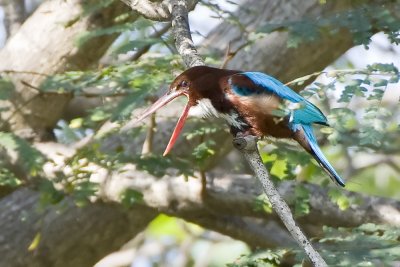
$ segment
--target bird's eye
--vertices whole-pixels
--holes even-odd
[[[181,80],[180,87],[188,87],[189,85],[189,84],[186,80],[183,80],[182,82]]]

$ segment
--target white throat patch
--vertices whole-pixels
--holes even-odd
[[[204,99],[199,100],[195,106],[192,106],[189,112],[189,115],[192,116],[205,118],[210,117],[222,118],[227,121],[228,124],[235,127],[235,128],[242,129],[246,124],[240,120],[239,121],[239,116],[236,111],[232,111],[229,113],[221,113],[216,110],[209,99],[204,98]]]
[[[209,117],[219,117],[219,113],[217,111],[213,106],[210,100],[206,98],[203,98],[197,102],[197,105],[191,107],[189,113],[190,116],[200,117],[204,118]]]

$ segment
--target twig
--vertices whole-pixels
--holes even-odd
[[[139,59],[142,55],[148,52],[148,51],[152,46],[152,44],[148,44],[138,49],[133,55],[128,58],[129,61],[135,61]],[[171,27],[172,26],[171,23],[166,23],[160,30],[156,30],[148,37],[151,38],[161,38],[161,36],[165,34]]]
[[[155,121],[156,115],[157,114],[153,113],[150,118],[148,130],[147,131],[145,140],[143,144],[142,151],[142,155],[152,153],[153,149],[153,146],[154,134],[156,126],[156,119]]]
[[[30,71],[18,70],[4,69],[6,70],[1,70],[0,73],[4,73],[9,74],[9,73],[24,74],[28,74],[42,76],[48,77],[52,76],[49,74],[36,72],[34,71]]]
[[[253,136],[244,136],[242,137],[236,137],[233,142],[235,147],[242,152],[255,174],[262,184],[263,190],[267,196],[273,208],[280,218],[292,236],[296,241],[304,250],[314,266],[328,266],[320,255],[313,247],[305,235],[297,225],[288,206],[279,193],[270,179],[270,175],[263,164],[257,147],[257,138]]]
[[[224,61],[221,63],[220,68],[225,68],[227,64],[233,57],[231,50],[231,42],[228,42],[228,43],[225,53],[224,57]]]
[[[342,70],[321,71],[315,72],[295,79],[285,84],[285,85],[289,85],[299,83],[301,84],[314,77],[316,77],[322,74],[326,74],[329,77],[333,77],[339,75],[353,75],[357,74],[364,75],[387,76],[393,76],[394,74],[395,73],[385,72],[377,72],[375,73],[369,70],[365,69],[340,69]]]
[[[236,50],[232,51],[231,50],[231,44],[229,41],[224,58],[224,60],[221,65],[220,68],[226,68],[227,64],[235,57],[238,52],[244,48],[252,43],[253,42],[246,42],[239,46]]]
[[[262,183],[264,191],[268,197],[274,209],[298,244],[303,248],[313,265],[318,267],[327,266],[327,265],[323,259],[313,247],[306,237],[297,225],[289,208],[278,192],[269,178],[269,174],[263,164],[257,148],[257,142],[255,137],[249,136],[238,138],[234,139],[235,148],[236,146],[243,154],[258,178]],[[182,57],[187,67],[191,67],[199,65],[204,65],[204,62],[198,54],[196,47],[195,47],[191,38],[190,29],[188,21],[188,10],[186,1],[182,0],[174,0],[172,3],[172,11],[171,9],[173,30],[176,46],[178,51]]]
[[[98,92],[100,93],[92,93],[81,91],[57,91],[47,90],[45,91],[40,88],[29,83],[21,79],[21,83],[31,89],[32,89],[37,92],[39,96],[50,95],[66,95],[72,97],[81,96],[89,98],[100,97],[121,97],[126,96],[130,94],[129,92],[120,92],[104,93]]]

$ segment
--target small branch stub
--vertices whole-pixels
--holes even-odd
[[[249,135],[245,136],[239,137],[235,137],[233,140],[233,144],[235,148],[241,151],[244,150],[253,150],[254,148],[257,144],[257,137]]]

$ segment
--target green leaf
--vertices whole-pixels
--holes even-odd
[[[126,189],[121,195],[121,203],[126,207],[130,207],[135,204],[142,203],[143,203],[143,194],[139,191],[132,189]]]
[[[99,108],[94,110],[93,111],[91,115],[90,119],[95,122],[104,121],[110,118],[110,114],[105,111],[105,110]]]
[[[69,127],[73,129],[80,128],[81,128],[84,122],[84,119],[82,118],[74,118],[76,119],[72,119],[69,124]]]
[[[367,100],[376,100],[380,101],[382,99],[385,92],[385,90],[381,89],[373,89],[372,93],[368,96]]]
[[[26,171],[28,171],[31,176],[36,176],[42,171],[42,167],[45,161],[45,157],[37,150],[31,146],[28,142],[16,136],[11,133],[0,132],[0,146],[6,149],[9,155],[16,153],[18,162],[24,167]]]
[[[364,97],[366,92],[368,91],[365,87],[356,85],[347,85],[346,87],[345,85],[345,90],[343,91],[341,96],[338,102],[344,102],[349,103],[353,96],[357,96]]]
[[[249,255],[244,255],[242,256],[233,263],[227,264],[227,267],[276,267],[281,266],[282,261],[281,263],[283,257],[287,254],[288,254],[288,250],[284,249],[279,249],[275,250],[268,250],[258,251]]]
[[[17,187],[22,184],[22,181],[18,178],[16,177],[14,173],[13,173],[9,170],[5,168],[0,167],[0,186],[13,187]]]
[[[211,140],[206,140],[206,141],[201,143],[197,146],[194,149],[192,153],[192,154],[196,159],[200,161],[204,161],[206,159],[210,156],[214,155],[216,153],[214,149],[215,149],[216,144],[215,141]]]
[[[14,89],[14,85],[12,82],[5,79],[2,79],[0,76],[0,100],[8,100],[13,92],[15,88]]]
[[[132,160],[137,166],[138,170],[143,170],[157,177],[161,177],[165,175],[168,169],[174,169],[179,171],[177,175],[182,174],[186,176],[193,176],[193,169],[192,165],[189,161],[175,157],[170,156],[164,157],[161,155],[149,155],[143,156],[139,156],[132,159]]]
[[[393,15],[399,12],[398,7],[392,7],[376,4],[360,4],[358,7],[348,10],[331,13],[330,15],[321,17],[321,16],[316,17],[308,16],[307,18],[295,21],[284,21],[281,23],[267,24],[257,29],[257,32],[266,33],[270,33],[274,31],[281,31],[285,30],[289,32],[288,47],[296,47],[302,43],[318,40],[322,34],[340,34],[342,29],[347,29],[353,36],[353,40],[355,44],[362,44],[366,46],[370,43],[372,35],[376,32],[381,31],[387,34],[389,38],[393,43],[398,44],[400,40],[398,30],[400,27],[400,22],[397,17]]]
[[[106,35],[118,34],[126,31],[134,29],[132,23],[123,23],[125,24],[121,24],[112,26],[105,28],[97,29],[93,31],[88,31],[81,33],[78,37],[76,41],[76,45],[79,47],[82,46],[90,40],[94,38]]]
[[[275,160],[270,171],[271,174],[281,179],[285,178],[287,174],[288,168],[286,159],[278,159],[280,160]]]
[[[148,226],[146,230],[151,236],[159,237],[166,236],[173,237],[177,239],[175,240],[182,241],[187,237],[187,233],[183,230],[179,223],[179,219],[162,214],[161,214],[155,218]]]
[[[335,189],[331,189],[328,194],[332,202],[338,205],[339,209],[343,211],[349,208],[350,204],[350,200],[341,190]]]
[[[45,206],[51,204],[56,204],[63,200],[64,196],[63,192],[60,191],[56,189],[52,181],[47,180],[43,179],[44,180],[41,180],[39,184],[40,196],[40,201],[41,205]]]
[[[28,248],[28,251],[33,251],[37,249],[40,243],[41,239],[41,233],[37,233],[30,244]]]
[[[116,54],[124,54],[128,52],[133,51],[137,49],[148,45],[153,45],[162,42],[162,39],[158,38],[147,38],[143,39],[140,39],[129,41],[121,45],[113,50],[113,53]]]
[[[74,188],[72,194],[72,196],[74,200],[76,205],[81,207],[86,205],[91,202],[90,201],[90,197],[91,197],[95,196],[99,189],[99,184],[94,182],[89,181],[89,177],[85,177],[80,181],[73,184]]]
[[[310,210],[310,204],[309,206],[310,197],[310,193],[308,189],[304,186],[300,184],[301,185],[296,186],[295,191],[295,216],[297,216],[297,217],[309,214]]]
[[[257,211],[263,211],[267,213],[272,213],[272,205],[268,198],[265,194],[262,194],[258,196],[254,199],[254,210]]]

